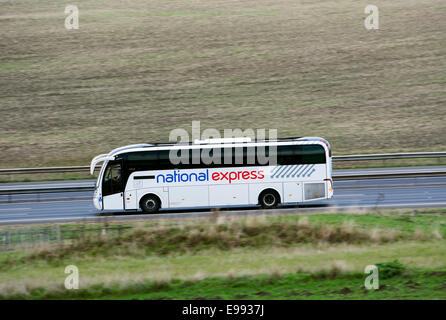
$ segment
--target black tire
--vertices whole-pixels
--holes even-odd
[[[161,204],[161,202],[159,198],[155,195],[150,194],[152,195],[147,195],[143,197],[140,201],[140,206],[144,213],[155,213],[159,211]]]
[[[280,197],[276,190],[271,189],[267,189],[260,194],[259,199],[259,203],[263,209],[269,209],[276,208],[280,203]]]

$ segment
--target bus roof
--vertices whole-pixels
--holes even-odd
[[[246,138],[243,138],[243,142],[235,139],[214,139],[219,141],[213,141],[213,139],[196,141],[185,143],[175,143],[171,142],[167,143],[156,143],[138,144],[125,146],[112,150],[107,156],[116,156],[124,153],[133,152],[163,150],[177,149],[202,148],[206,146],[207,148],[212,147],[253,147],[257,145],[285,144],[287,142],[291,144],[321,144],[328,149],[330,148],[329,143],[324,138],[316,137],[291,137],[287,138],[265,139],[246,140]]]
[[[109,153],[100,155],[93,159],[90,165],[90,171],[92,175],[97,163],[109,160],[113,160],[118,155],[132,152],[139,152],[178,149],[194,149],[206,147],[207,148],[230,147],[250,147],[272,145],[301,144],[321,144],[331,158],[331,149],[328,141],[323,138],[317,137],[288,137],[290,138],[263,139],[247,140],[245,137],[241,143],[240,138],[230,139],[217,139],[218,142],[212,139],[185,143],[155,143],[137,144],[120,147],[113,150]]]

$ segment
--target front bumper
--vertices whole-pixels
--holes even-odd
[[[102,196],[96,189],[95,191],[93,201],[93,203],[96,209],[101,210],[103,209],[103,205],[102,200],[103,202]]]

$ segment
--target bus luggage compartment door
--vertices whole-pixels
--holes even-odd
[[[249,184],[239,184],[237,185],[213,185],[209,186],[210,202],[210,206],[219,206],[242,205],[247,205],[249,202]]]
[[[300,182],[287,182],[283,184],[284,189],[283,196],[284,197],[283,202],[287,203],[288,202],[302,202],[302,193],[303,195],[302,188],[302,183]]]
[[[209,206],[208,186],[185,186],[183,187],[169,187],[169,203],[170,207],[192,207]]]

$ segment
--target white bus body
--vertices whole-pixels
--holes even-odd
[[[165,144],[153,145],[134,145],[116,149],[109,153],[94,158],[91,164],[92,173],[98,162],[104,161],[96,184],[94,196],[94,206],[100,210],[135,210],[142,209],[147,212],[155,212],[159,209],[181,208],[216,207],[260,205],[267,208],[282,204],[296,204],[305,202],[332,198],[333,194],[331,149],[327,141],[321,138],[296,138],[237,143],[206,143],[198,142],[188,145]],[[144,157],[152,157],[157,153],[147,153],[154,151],[165,153],[170,150],[215,148],[219,149],[234,148],[252,148],[276,146],[278,154],[287,150],[303,150],[304,156],[297,154],[295,162],[293,156],[281,155],[284,164],[268,165],[259,165],[233,164],[229,166],[207,165],[199,165],[194,168],[176,168],[172,165],[163,166],[162,160],[149,160],[156,165],[156,169],[144,170],[147,166]],[[310,163],[300,163],[300,159]],[[311,163],[312,158],[318,163]]]

